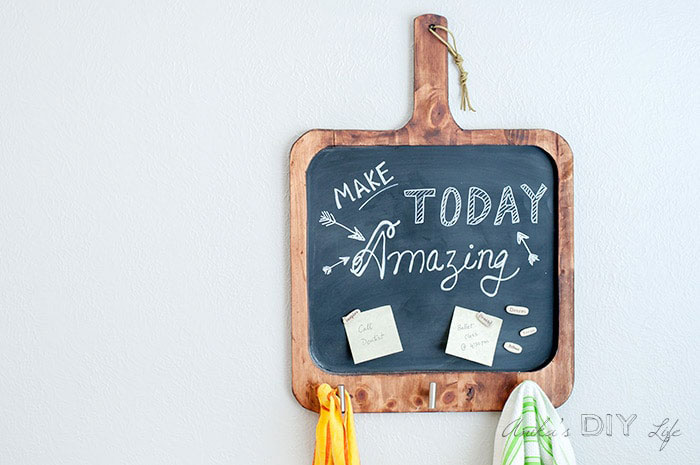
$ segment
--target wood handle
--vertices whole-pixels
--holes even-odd
[[[417,16],[414,21],[414,98],[413,115],[405,127],[410,129],[433,130],[452,130],[459,129],[450,112],[448,98],[448,56],[447,48],[434,37],[429,29],[430,25],[438,25],[447,27],[447,21],[445,17],[432,14]],[[443,30],[436,30],[443,38],[447,39],[447,33]]]

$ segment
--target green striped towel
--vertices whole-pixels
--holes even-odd
[[[540,387],[534,381],[524,381],[513,390],[505,405],[498,424],[494,444],[493,465],[575,465],[575,457],[564,425],[554,407]]]

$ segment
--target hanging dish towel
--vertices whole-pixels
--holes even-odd
[[[563,423],[554,407],[540,387],[535,382],[527,380],[523,382],[514,389],[506,402],[497,427],[494,444],[493,465],[575,465],[575,457]]]
[[[340,408],[340,399],[336,389],[332,389],[328,384],[323,384],[318,387],[317,392],[320,405],[320,415],[316,430],[316,441],[313,465],[359,465],[360,463],[356,440],[352,407],[349,394],[345,391],[345,402],[346,410],[344,420]]]

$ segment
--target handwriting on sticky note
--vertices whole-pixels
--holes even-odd
[[[391,306],[384,306],[364,311],[355,310],[343,318],[346,333],[352,354],[354,363],[357,364],[403,351],[402,346],[392,311]]]
[[[492,367],[495,352],[502,323],[501,319],[491,315],[461,307],[456,306],[453,315],[445,353]]]

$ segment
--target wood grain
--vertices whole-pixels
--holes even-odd
[[[556,406],[561,405],[571,393],[574,381],[573,162],[571,150],[565,140],[555,132],[539,129],[505,130],[463,130],[455,122],[449,110],[447,76],[447,50],[428,30],[430,24],[447,26],[446,18],[435,15],[423,15],[414,20],[415,47],[414,64],[414,110],[410,120],[402,129],[383,131],[336,130],[311,130],[299,138],[292,147],[290,157],[290,229],[292,336],[292,390],[301,405],[317,412],[319,408],[315,393],[316,387],[323,382],[333,385],[344,384],[353,399],[355,412],[474,411],[500,411],[512,389],[523,380],[534,380],[541,386]],[[306,170],[311,160],[320,150],[332,146],[375,146],[380,145],[530,145],[542,148],[553,160],[557,169],[558,221],[559,325],[557,351],[550,363],[536,372],[448,372],[347,375],[330,374],[314,364],[309,352],[307,284],[306,235],[307,215]],[[428,411],[429,382],[438,383],[437,409]]]

